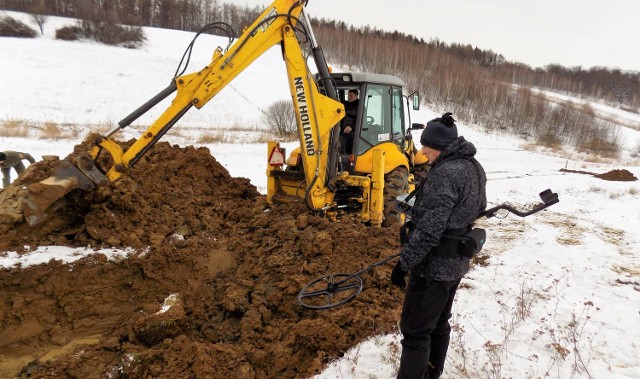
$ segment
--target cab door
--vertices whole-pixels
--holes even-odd
[[[403,151],[405,141],[404,137],[405,133],[404,99],[401,88],[388,84],[368,83],[363,91],[364,95],[360,97],[362,115],[360,119],[360,128],[358,137],[354,143],[355,172],[367,173],[371,171],[374,147],[380,148],[385,151],[386,161],[384,169],[385,174],[397,167],[403,166],[409,169],[410,164]]]
[[[368,84],[365,89],[365,93],[361,100],[363,102],[360,133],[357,141],[354,147],[357,155],[361,155],[373,147],[385,142],[393,142],[401,151],[404,143],[405,123],[402,89],[388,85],[374,84]]]
[[[402,150],[404,150],[405,138],[405,126],[406,124],[405,119],[404,98],[401,88],[393,87],[391,94],[392,117],[391,126],[391,140]]]
[[[374,84],[368,84],[361,99],[363,103],[360,133],[354,147],[357,155],[359,156],[381,143],[386,142],[391,140],[391,136],[393,123],[393,117],[391,95],[391,87],[388,85]]]

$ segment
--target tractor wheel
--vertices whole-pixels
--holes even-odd
[[[415,165],[412,172],[414,176],[414,180],[416,181],[416,186],[418,186],[427,175],[430,168],[429,164],[424,163],[424,164]]]
[[[385,175],[384,194],[384,205],[382,226],[385,227],[401,224],[404,220],[404,215],[396,209],[395,205],[397,196],[408,193],[409,188],[408,177],[408,172],[406,168],[401,166],[402,167],[397,167]]]

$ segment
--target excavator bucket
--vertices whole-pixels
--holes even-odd
[[[59,204],[68,193],[75,189],[80,189],[86,191],[92,190],[98,185],[108,184],[108,180],[105,175],[100,172],[94,164],[92,158],[86,154],[80,155],[73,155],[61,161],[55,169],[53,175],[39,182],[33,183],[26,186],[26,192],[25,196],[22,200],[22,209],[25,220],[30,226],[34,226],[46,220],[57,207],[53,204]]]

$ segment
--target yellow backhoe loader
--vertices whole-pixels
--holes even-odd
[[[321,212],[333,219],[349,214],[370,225],[392,224],[402,217],[394,206],[395,198],[411,189],[414,182],[425,174],[426,157],[418,153],[407,130],[410,98],[413,110],[419,108],[419,98],[416,93],[408,97],[403,95],[404,82],[395,76],[365,73],[330,73],[332,92],[337,92],[338,100],[345,103],[348,92],[355,91],[359,94],[358,105],[353,111],[351,123],[354,141],[347,142],[342,128],[334,126],[324,132],[312,133],[308,136],[325,135],[322,141],[336,141],[317,150],[313,144],[306,145],[305,128],[299,128],[301,145],[291,153],[284,167],[276,163],[268,166],[267,202],[272,203],[293,196],[304,198],[311,210]],[[307,96],[303,91],[293,96],[296,109],[305,109]],[[269,158],[280,147],[276,142],[271,142],[268,148]],[[332,155],[337,155],[335,174],[329,169],[334,166],[328,166]],[[303,123],[306,118],[303,111],[297,111]],[[323,82],[319,81],[321,93],[328,93],[322,86]],[[330,134],[343,133],[340,137]],[[324,177],[323,170],[328,170]]]
[[[371,225],[391,223],[401,217],[391,205],[396,196],[409,191],[413,184],[413,172],[422,171],[427,159],[418,153],[406,129],[409,102],[416,110],[419,104],[418,94],[403,97],[401,80],[392,76],[354,73],[330,74],[323,52],[317,44],[304,8],[306,0],[275,0],[227,49],[217,48],[210,63],[198,72],[176,75],[169,86],[118,123],[116,127],[103,136],[97,136],[88,150],[75,153],[61,162],[52,176],[40,182],[28,185],[23,207],[24,219],[32,226],[41,223],[59,199],[74,190],[89,191],[114,181],[124,175],[191,108],[201,108],[262,54],[275,45],[281,45],[297,121],[300,146],[287,159],[276,141],[269,143],[268,189],[267,202],[272,203],[281,200],[286,201],[293,197],[303,198],[310,209],[336,219],[350,214]],[[113,135],[175,92],[175,96],[171,104],[126,151],[113,139]],[[340,134],[340,124],[345,115],[345,107],[342,103],[349,89],[358,89],[361,97],[353,130],[355,134],[352,151],[345,153]],[[314,76],[309,69],[307,59],[311,55],[318,72]]]

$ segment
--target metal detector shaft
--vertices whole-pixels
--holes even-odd
[[[363,270],[357,272],[352,274],[351,276],[359,276],[372,270],[377,267],[385,264],[391,260],[392,260],[400,256],[402,254],[398,254],[390,256],[389,257],[363,269]],[[343,282],[347,280],[348,279],[344,279],[341,281],[336,283],[336,285],[338,285]]]
[[[525,217],[538,212],[551,206],[559,202],[559,199],[557,193],[553,193],[549,188],[539,194],[540,198],[542,199],[543,203],[527,211],[520,211],[511,206],[507,204],[502,204],[484,211],[477,217],[477,219],[483,217],[489,218],[494,217],[496,212],[499,210],[504,209],[520,217]]]
[[[363,269],[362,270],[352,274],[348,277],[334,283],[333,284],[334,287],[339,288],[341,284],[345,283],[346,282],[352,277],[358,277],[365,273],[366,273],[372,270],[377,267],[385,264],[391,260],[392,260],[400,256],[402,254],[397,254],[395,255],[389,256],[389,257]]]

